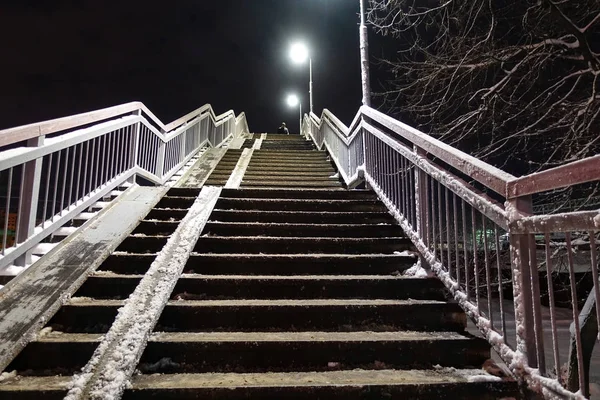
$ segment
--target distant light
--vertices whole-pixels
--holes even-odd
[[[287,96],[287,103],[289,107],[295,107],[299,104],[299,100],[297,96],[293,94]]]
[[[308,52],[308,48],[302,43],[293,43],[290,49],[290,57],[294,63],[300,64],[305,62],[308,58],[309,57]]]

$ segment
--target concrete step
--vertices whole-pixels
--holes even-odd
[[[441,281],[435,278],[415,278],[396,276],[360,275],[319,275],[289,276],[267,275],[209,275],[183,274],[172,293],[172,299],[197,300],[260,299],[372,299],[385,298],[389,299],[446,300],[445,289]],[[74,296],[98,299],[125,299],[132,293],[143,275],[124,275],[102,272],[89,277]]]
[[[384,223],[393,223],[394,219],[388,212],[346,212],[334,211],[322,212],[300,211],[270,211],[248,210],[233,210],[215,209],[211,214],[210,221],[235,222],[251,222],[274,223],[278,222],[285,223],[311,223],[334,224],[360,224],[369,223],[373,224]]]
[[[176,229],[179,223],[172,221],[147,221],[145,220],[140,222],[140,223],[132,233],[132,234],[137,235],[139,234],[151,236],[168,236],[172,234]]]
[[[181,221],[186,215],[188,210],[180,209],[168,209],[154,208],[149,212],[145,218],[145,220],[155,220],[176,222]]]
[[[362,255],[347,255],[333,254],[329,255],[297,254],[274,255],[264,254],[192,254],[188,260],[184,272],[189,273],[199,273],[211,275],[278,275],[282,276],[297,275],[398,275],[413,265],[417,260],[415,256],[392,254]],[[152,254],[113,254],[107,258],[97,270],[122,274],[144,274],[156,257]]]
[[[320,176],[316,174],[304,175],[297,175],[297,174],[286,176],[281,176],[269,173],[264,173],[256,174],[246,173],[243,178],[244,181],[250,182],[254,181],[269,182],[273,182],[277,183],[281,181],[285,182],[289,180],[298,181],[303,181],[307,183],[338,182],[339,178],[335,177],[330,173],[323,176]]]
[[[314,182],[308,181],[297,181],[299,180],[292,181],[288,180],[283,181],[251,180],[252,181],[242,181],[241,187],[305,187],[309,188],[316,187],[321,187],[332,188],[337,187],[341,188],[343,187],[341,183],[337,181],[318,181]]]
[[[137,236],[130,235],[122,241],[115,251],[131,253],[157,253],[162,249],[168,240],[168,236],[147,236],[143,235]]]
[[[201,190],[202,189],[196,188],[172,188],[167,192],[167,196],[174,197],[194,197],[194,198],[198,196]]]
[[[470,400],[495,400],[505,398],[520,398],[519,386],[514,381],[501,381],[479,369],[439,369],[432,370],[350,370],[319,372],[296,372],[265,374],[257,373],[155,374],[134,376],[130,388],[126,390],[123,398],[127,400],[146,400],[152,398],[190,400],[200,398],[210,400],[222,399],[233,400],[256,398],[267,400],[293,399],[374,400],[393,398],[403,399]],[[17,400],[45,399],[52,400],[64,398],[72,378],[68,376],[36,377],[32,376],[10,380],[0,387],[0,396]]]
[[[151,335],[138,367],[142,373],[172,374],[181,373],[230,372],[246,373],[250,372],[325,371],[362,368],[369,369],[391,368],[400,369],[431,368],[437,366],[457,368],[480,367],[490,356],[489,346],[485,340],[450,332],[398,332],[301,332],[279,333],[270,332],[156,333]],[[35,371],[39,375],[51,375],[57,371],[73,373],[83,367],[102,337],[98,334],[71,334],[58,332],[48,334],[31,343],[11,364],[9,370],[18,372]],[[161,362],[166,353],[170,357],[171,363]],[[39,353],[49,356],[41,358]]]
[[[349,238],[289,237],[285,238],[275,237],[219,237],[201,236],[194,247],[194,252],[205,253],[216,253],[223,254],[232,253],[295,254],[388,254],[398,251],[411,250],[412,244],[408,238]],[[130,247],[138,252],[151,248],[152,243],[159,241],[144,240],[145,247]],[[135,244],[144,243],[140,241]]]
[[[221,197],[217,202],[216,209],[223,209],[281,211],[332,211],[355,212],[386,212],[387,208],[378,200],[340,200],[310,199],[279,199],[273,198],[269,199],[263,198],[231,198]]]
[[[288,157],[297,158],[305,158],[326,159],[329,155],[323,151],[316,151],[312,150],[308,151],[286,151],[266,150],[258,149],[253,152],[253,158],[259,159],[264,158],[290,158]]]
[[[463,332],[466,326],[466,316],[458,304],[440,301],[414,300],[314,299],[308,300],[176,300],[167,303],[155,328],[157,332],[242,332],[262,331],[281,332],[286,331],[295,332],[316,330],[329,332],[382,331],[410,330]],[[48,326],[54,330],[69,333],[105,333],[114,319],[119,308],[123,306],[123,300],[95,300],[74,297],[60,309],[50,321]]]
[[[314,178],[319,179],[325,179],[330,178],[335,174],[328,170],[312,171],[308,170],[302,171],[289,171],[267,170],[258,170],[260,171],[253,170],[249,171],[247,169],[243,178],[254,178],[252,179],[268,177],[274,178],[285,179],[303,178],[305,177],[310,179]]]
[[[363,224],[311,224],[289,223],[263,223],[241,222],[208,222],[205,227],[202,233],[217,236],[268,236],[291,237],[353,237],[357,238],[364,237],[400,237],[405,236],[401,226],[395,225]],[[140,233],[161,234],[169,233],[171,226],[148,226],[144,225]]]
[[[258,167],[256,166],[271,167],[281,166],[286,167],[294,167],[301,166],[307,168],[313,167],[332,166],[331,162],[324,160],[309,160],[297,161],[281,158],[283,159],[262,159],[264,160],[251,159],[249,166]]]
[[[184,197],[180,196],[174,197],[168,196],[164,196],[158,203],[154,208],[177,209],[189,209],[192,205],[196,199],[196,197]]]
[[[275,171],[280,172],[325,172],[331,175],[335,174],[336,170],[330,165],[325,165],[318,167],[309,167],[301,165],[281,166],[268,166],[254,165],[250,164],[246,170],[247,173],[260,173],[260,172],[268,174]]]
[[[344,191],[323,189],[287,189],[265,188],[257,188],[253,189],[222,189],[221,196],[229,198],[256,198],[299,199],[325,199],[332,200],[336,199],[345,200],[357,200],[361,199],[368,200],[376,200],[377,196],[372,191],[366,190],[348,190]]]

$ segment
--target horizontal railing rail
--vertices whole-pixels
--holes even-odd
[[[532,194],[542,194],[577,185],[600,183],[600,155],[531,175],[516,177],[473,157],[371,108],[362,106],[349,128],[325,109],[320,117],[311,113],[303,118],[303,134],[311,138],[319,149],[327,149],[346,185],[352,186],[362,179],[377,193],[420,252],[420,262],[434,271],[516,376],[547,398],[583,398],[589,394],[590,357],[600,326],[600,307],[595,306],[600,297],[598,246],[600,242],[600,210],[533,215]]]
[[[135,102],[87,113],[0,131],[0,142],[5,148],[0,150],[0,221],[1,231],[0,274],[13,273],[9,268],[20,267],[30,264],[32,249],[48,236],[80,213],[124,183],[139,177],[158,185],[164,184],[204,146],[220,146],[230,138],[249,131],[244,112],[237,116],[232,110],[217,116],[210,105],[206,105],[168,124],[164,124],[141,103]]]

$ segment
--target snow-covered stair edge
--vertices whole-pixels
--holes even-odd
[[[209,148],[208,146],[204,146],[184,165],[174,174],[171,177],[165,184],[165,186],[170,187],[174,187],[181,179],[185,177],[187,172],[191,170],[197,161],[201,159]]]
[[[80,373],[73,376],[66,399],[70,400],[81,399],[97,399],[120,398],[127,385],[144,350],[149,337],[162,311],[166,304],[177,281],[221,193],[221,187],[204,187],[176,230],[159,253],[139,284],[119,311],[115,321],[87,364]]]

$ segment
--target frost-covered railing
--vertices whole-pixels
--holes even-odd
[[[141,103],[134,102],[96,111],[0,131],[0,212],[1,236],[0,271],[11,265],[25,265],[29,263],[31,249],[51,233],[117,187],[138,175],[155,184],[163,184],[205,145],[218,146],[229,138],[249,131],[244,113],[236,117],[233,111],[216,116],[209,104],[165,125]]]
[[[600,299],[598,275],[598,250],[600,226],[600,210],[534,215],[532,211],[532,197],[569,187],[600,182],[600,155],[542,172],[518,178],[451,147],[417,130],[368,107],[362,107],[349,128],[327,111],[319,118],[313,114],[304,117],[303,134],[311,137],[319,148],[328,150],[346,184],[353,186],[362,178],[374,189],[407,233],[422,255],[422,262],[426,262],[439,277],[515,374],[547,398],[582,398],[588,394],[589,362],[598,333],[600,307],[594,307],[594,299]]]

